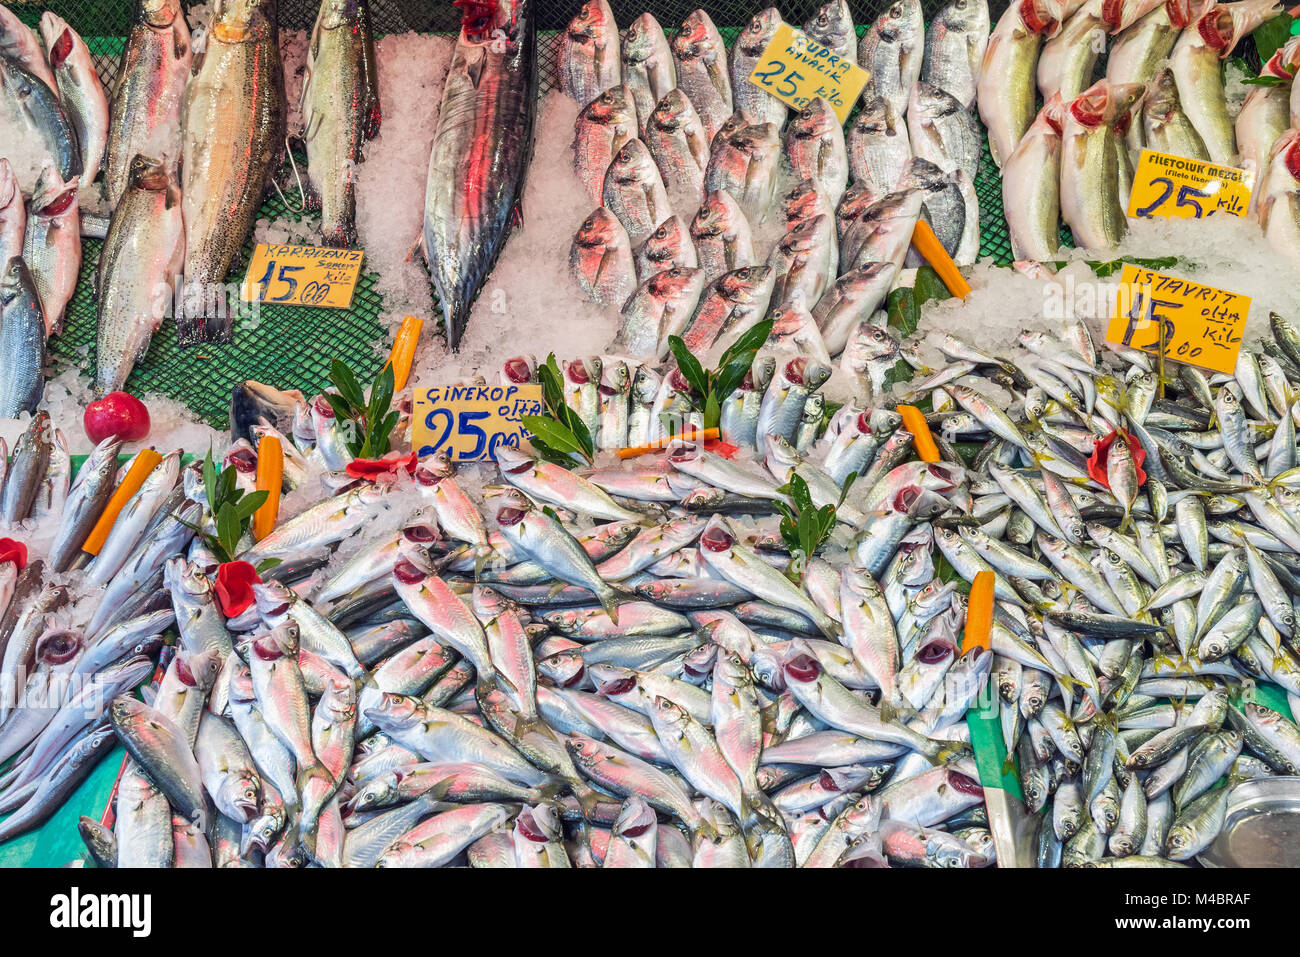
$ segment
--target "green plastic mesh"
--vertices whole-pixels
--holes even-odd
[[[178,346],[173,323],[167,322],[155,337],[148,354],[131,375],[127,388],[136,392],[157,392],[176,398],[213,425],[224,425],[231,387],[248,378],[313,393],[328,385],[328,362],[335,356],[352,366],[364,380],[378,368],[386,332],[378,320],[383,306],[372,275],[363,275],[350,310],[326,310],[264,305],[255,324],[237,322],[232,345]],[[131,0],[53,0],[14,8],[34,26],[43,8],[58,13],[85,38],[106,86],[112,84],[131,17]],[[84,245],[84,267],[63,334],[51,341],[51,350],[58,359],[89,369],[93,361],[96,305],[93,279],[101,242],[87,239]],[[459,11],[446,0],[370,0],[372,22],[377,35],[409,31],[449,33],[458,29]],[[1000,178],[986,147],[975,183],[981,206],[981,254],[1003,264],[1010,261],[1011,253],[1002,207]],[[577,11],[583,0],[535,0],[539,37],[540,90],[544,94],[554,89],[561,30]],[[670,33],[698,5],[697,0],[612,0],[617,21],[625,26],[648,8]],[[761,5],[725,0],[703,4],[729,41]],[[318,8],[317,0],[281,0],[278,19],[282,28],[310,30]],[[889,0],[850,0],[860,32],[888,5]],[[788,22],[801,24],[819,7],[817,0],[779,3]],[[296,218],[276,196],[266,201],[259,215],[269,218]],[[942,0],[922,0],[927,22],[942,5]],[[249,242],[231,280],[242,276],[253,243]],[[1005,6],[1004,0],[992,0],[994,19]]]

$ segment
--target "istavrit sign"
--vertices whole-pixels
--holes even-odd
[[[1163,340],[1163,354],[1167,358],[1227,374],[1234,373],[1251,300],[1247,296],[1125,263],[1122,269],[1115,307],[1107,327],[1106,341],[1156,355],[1160,354]]]

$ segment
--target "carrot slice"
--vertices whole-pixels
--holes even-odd
[[[961,648],[963,653],[976,646],[989,650],[991,646],[991,629],[994,605],[994,589],[995,577],[992,571],[984,570],[977,573],[971,587]]]
[[[394,340],[389,361],[393,368],[394,384],[394,393],[400,392],[408,381],[424,320],[407,314]]]
[[[264,435],[259,442],[255,489],[268,492],[266,499],[254,514],[252,526],[254,540],[259,541],[268,535],[275,526],[282,492],[283,470],[283,449],[279,438],[271,435]]]
[[[162,456],[152,448],[146,448],[139,452],[123,480],[110,498],[98,521],[82,546],[82,550],[92,555],[98,555],[105,543],[122,509],[140,488],[151,472],[162,460]]]
[[[906,405],[898,405],[897,412],[901,415],[904,427],[914,436],[914,445],[919,458],[925,462],[940,462],[941,458],[937,445],[934,440],[923,413],[914,406]]]
[[[970,293],[971,288],[962,276],[958,268],[937,238],[929,224],[920,219],[915,226],[911,243],[934,269],[952,295],[963,299]]]
[[[662,438],[647,444],[619,449],[615,454],[621,459],[627,459],[637,457],[661,449],[666,448],[676,441],[702,441],[720,438],[720,431],[717,427],[706,429],[693,429],[686,432]]]

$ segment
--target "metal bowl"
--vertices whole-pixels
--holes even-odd
[[[1285,868],[1300,867],[1300,777],[1280,776],[1249,781],[1237,786],[1230,797],[1223,827],[1217,839],[1197,860],[1209,867],[1252,867]]]

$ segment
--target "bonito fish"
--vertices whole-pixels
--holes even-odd
[[[507,238],[522,195],[524,179],[530,157],[536,101],[536,31],[530,0],[511,0],[503,5],[467,6],[444,91],[428,172],[423,233],[423,249],[442,310],[449,345],[455,350],[464,334],[471,306]]]

